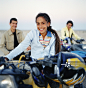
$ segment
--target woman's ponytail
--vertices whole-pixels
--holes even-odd
[[[51,28],[51,26],[50,26],[46,29],[49,29],[47,30],[53,33],[54,36],[55,34],[55,54],[59,53],[60,51],[60,46],[61,48],[60,44],[60,40],[58,35],[56,31]],[[48,14],[44,13],[39,13],[36,17],[36,22],[38,17],[43,17],[47,22],[51,23],[51,20]]]
[[[61,48],[60,41],[60,39],[56,31],[51,28],[51,26],[50,26],[46,29],[51,32],[55,35],[55,54],[59,53]]]

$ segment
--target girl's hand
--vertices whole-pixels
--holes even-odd
[[[29,51],[27,50],[31,50],[31,47],[29,45],[26,50]]]

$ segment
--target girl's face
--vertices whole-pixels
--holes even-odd
[[[39,29],[40,34],[46,34],[47,32],[47,27],[51,26],[50,25],[50,23],[46,21],[43,17],[38,17],[36,21],[37,27],[38,31]]]

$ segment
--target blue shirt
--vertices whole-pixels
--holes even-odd
[[[55,55],[55,35],[52,34],[52,37],[51,37],[49,45],[45,48],[43,46],[40,42],[39,39],[39,32],[36,28],[35,30],[31,30],[27,35],[23,41],[13,50],[7,55],[5,56],[10,60],[15,57],[21,53],[31,44],[31,57],[35,59],[42,58],[45,56],[48,56]]]

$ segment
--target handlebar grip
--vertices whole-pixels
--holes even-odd
[[[5,57],[0,57],[0,65],[5,64]]]
[[[85,41],[85,39],[80,39],[81,41]]]

